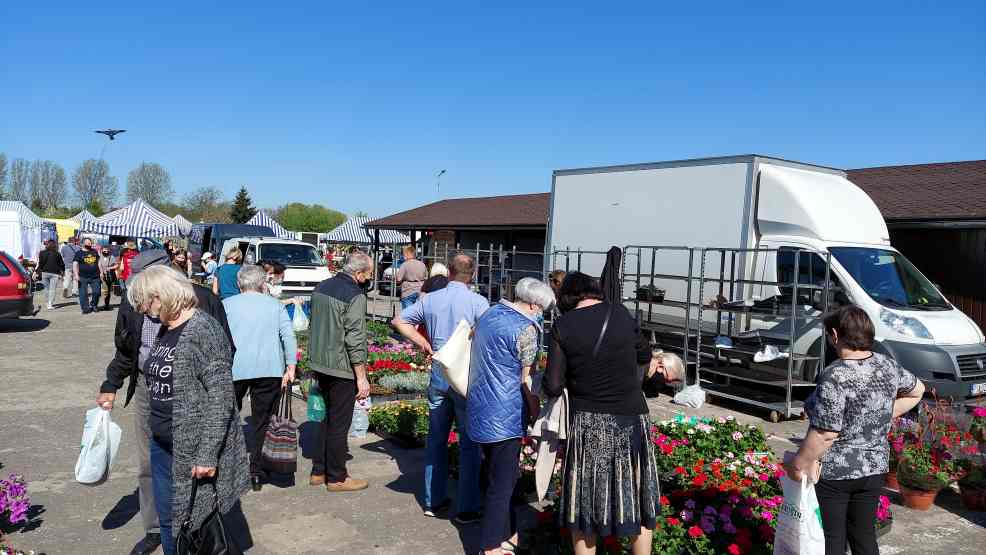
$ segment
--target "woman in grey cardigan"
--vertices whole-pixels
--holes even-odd
[[[188,504],[193,480],[202,479],[191,515],[192,529],[197,529],[217,505],[223,514],[228,513],[249,487],[248,457],[235,405],[231,369],[231,348],[223,329],[213,318],[196,308],[197,300],[189,278],[166,266],[156,266],[147,269],[136,276],[127,290],[128,300],[139,312],[161,319],[162,324],[157,341],[148,356],[143,369],[150,397],[151,461],[156,506],[159,515],[163,549],[166,555],[175,552],[175,528],[188,517]]]

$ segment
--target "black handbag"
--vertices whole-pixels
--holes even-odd
[[[242,552],[228,533],[227,528],[220,513],[217,496],[216,505],[198,529],[191,530],[192,523],[191,521],[199,480],[193,478],[193,482],[186,519],[181,525],[177,536],[176,549],[178,555],[242,555]]]

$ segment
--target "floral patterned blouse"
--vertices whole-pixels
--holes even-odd
[[[824,369],[818,377],[816,390],[808,397],[805,405],[811,428],[838,432],[838,437],[822,459],[822,478],[828,480],[847,480],[888,473],[889,447],[887,436],[891,424],[893,404],[899,394],[911,391],[916,385],[916,376],[898,365],[896,361],[881,354],[875,353],[870,357],[860,360],[837,360]]]

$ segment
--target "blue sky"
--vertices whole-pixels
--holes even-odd
[[[14,157],[53,159],[68,168],[99,154],[102,138],[90,130],[109,126],[129,129],[106,149],[105,157],[123,185],[127,171],[144,159],[168,167],[179,195],[201,185],[217,185],[231,195],[244,183],[260,207],[294,201],[318,202],[346,212],[362,210],[378,217],[437,199],[433,174],[444,168],[441,196],[454,197],[547,191],[553,169],[755,152],[845,168],[982,158],[986,150],[986,2],[720,3],[620,2],[241,2],[201,3],[96,2],[6,3],[0,11],[0,151]]]

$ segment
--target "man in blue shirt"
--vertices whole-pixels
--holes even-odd
[[[481,519],[479,486],[480,454],[479,446],[469,438],[467,428],[466,399],[451,389],[445,380],[438,364],[433,363],[428,394],[429,402],[429,433],[426,444],[425,489],[424,495],[425,515],[434,517],[448,508],[450,503],[447,497],[447,442],[453,417],[457,425],[460,445],[460,467],[459,471],[456,521],[462,524],[477,522]],[[464,320],[472,326],[489,307],[489,300],[469,290],[468,284],[472,281],[476,266],[474,258],[460,253],[452,258],[448,285],[444,289],[428,294],[425,298],[402,311],[391,323],[401,334],[427,353],[437,352],[451,337],[460,320]],[[430,343],[415,328],[420,324],[425,324]]]

